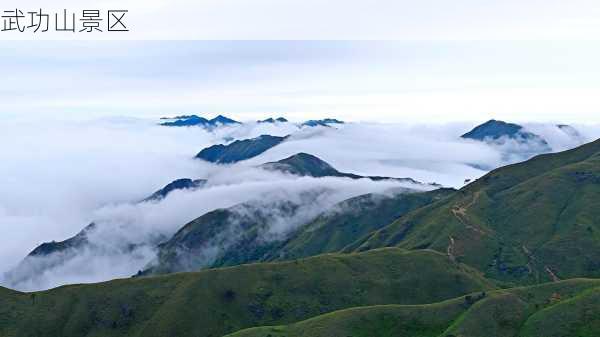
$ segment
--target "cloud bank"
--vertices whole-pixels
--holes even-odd
[[[133,275],[155,257],[154,245],[166,239],[184,224],[209,211],[253,200],[294,200],[299,194],[320,189],[331,190],[316,208],[307,209],[306,214],[317,214],[339,201],[361,194],[384,191],[403,186],[397,183],[333,178],[299,178],[260,170],[254,167],[265,162],[280,160],[298,152],[311,153],[330,163],[340,171],[358,174],[413,178],[425,182],[436,182],[448,186],[460,187],[465,179],[477,178],[487,172],[479,168],[494,168],[522,158],[504,155],[508,151],[514,151],[511,144],[495,146],[459,139],[460,135],[473,126],[464,124],[416,125],[353,123],[337,128],[300,128],[292,123],[274,124],[247,123],[241,126],[225,127],[209,132],[199,128],[170,128],[157,126],[156,121],[125,118],[112,118],[84,122],[62,121],[2,121],[0,139],[5,146],[0,156],[0,183],[4,190],[0,197],[0,225],[4,234],[0,240],[0,272],[6,272],[18,264],[34,247],[43,242],[71,237],[92,221],[99,225],[89,238],[99,249],[82,251],[74,258],[34,280],[18,283],[4,279],[1,284],[27,290],[42,289],[73,282],[92,282]],[[283,135],[292,134],[290,140],[250,160],[225,167],[191,159],[202,148],[221,142],[254,137],[262,134]],[[552,125],[526,124],[526,128],[543,136],[555,151],[570,148],[600,135],[598,127],[576,126],[583,139],[576,140]],[[159,203],[136,203],[171,181],[183,177],[208,179],[207,187],[194,191],[175,191]],[[287,231],[286,222],[277,222],[274,231]]]

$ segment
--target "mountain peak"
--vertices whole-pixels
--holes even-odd
[[[225,125],[226,124],[239,124],[241,123],[237,121],[230,118],[226,117],[222,115],[218,115],[218,116],[210,120],[209,123],[216,125],[217,123]]]
[[[313,155],[301,152],[276,162],[271,162],[260,165],[261,168],[272,171],[277,171],[302,176],[309,176],[317,178],[326,177],[335,177],[355,179],[369,179],[375,181],[379,181],[388,180],[422,185],[423,183],[417,181],[411,178],[396,178],[380,176],[364,176],[351,173],[340,172],[328,163]],[[430,186],[440,186],[434,183],[433,182]]]
[[[268,170],[275,170],[302,176],[322,177],[329,176],[339,176],[341,172],[339,172],[326,162],[313,155],[301,152],[281,160],[264,164],[260,166]]]
[[[499,120],[492,119],[484,123],[475,127],[475,128],[461,136],[462,138],[488,142],[494,142],[501,141],[505,138],[517,141],[519,143],[529,143],[536,146],[539,152],[549,152],[551,149],[547,141],[540,136],[531,132],[525,130],[523,126],[517,124],[504,122]]]
[[[174,191],[178,190],[182,190],[195,189],[203,186],[207,181],[203,179],[197,179],[193,180],[188,178],[182,178],[173,181],[155,192],[150,196],[143,200],[143,202],[148,201],[159,201],[165,198],[169,194]]]
[[[492,119],[482,124],[477,126],[469,132],[462,135],[461,138],[473,139],[482,141],[487,139],[491,139],[495,140],[505,136],[512,138],[516,136],[524,128],[520,125]]]

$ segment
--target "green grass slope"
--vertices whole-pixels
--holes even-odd
[[[190,273],[183,273],[160,276],[116,280],[97,284],[64,286],[52,290],[33,293],[21,293],[0,288],[0,337],[52,336],[75,337],[94,336],[178,336],[219,336],[253,326],[288,324],[336,310],[354,307],[387,304],[412,304],[431,303],[477,291],[491,290],[493,286],[470,268],[450,261],[445,255],[430,251],[405,251],[394,247],[357,254],[340,255],[332,254],[288,262],[255,264]]]
[[[551,337],[566,336],[573,337],[598,336],[600,329],[598,322],[600,307],[597,296],[600,292],[600,280],[576,279],[560,282],[528,287],[476,293],[454,299],[433,304],[417,305],[384,305],[352,308],[333,312],[288,325],[249,328],[229,335],[227,337],[419,337]]]
[[[168,273],[186,271],[196,271],[204,268],[231,266],[247,263],[295,259],[339,251],[347,245],[386,225],[410,211],[444,198],[456,191],[452,189],[439,189],[434,191],[422,192],[402,190],[394,194],[366,194],[340,202],[327,211],[308,220],[302,214],[315,205],[315,198],[307,194],[305,203],[280,202],[272,203],[250,202],[236,205],[230,208],[211,211],[185,225],[167,241],[159,245],[158,260],[142,273],[143,275]],[[298,224],[296,230],[288,234],[277,236],[268,236],[270,225],[284,220],[290,222],[295,221],[294,216],[306,222]]]
[[[447,197],[456,191],[452,189],[439,189],[430,192],[412,193],[404,193],[392,195],[368,194],[349,199],[336,205],[333,210],[326,212],[310,223],[302,227],[295,233],[281,246],[272,252],[266,259],[281,260],[312,256],[324,253],[337,252],[353,242],[382,227],[412,210],[417,209],[433,202]]]
[[[522,284],[535,283],[577,277],[600,277],[600,147],[600,140],[575,149],[559,153],[538,156],[528,161],[495,170],[450,197],[414,211],[369,236],[350,245],[345,251],[369,249],[388,246],[397,246],[408,249],[428,248],[446,253],[450,258],[464,262],[481,270],[489,277]]]

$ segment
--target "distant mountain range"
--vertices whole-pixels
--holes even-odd
[[[310,120],[303,123],[302,122],[302,126],[306,126],[311,127],[319,126],[330,127],[331,125],[340,124],[344,124],[344,122],[340,120],[328,118],[324,119],[318,120]]]
[[[184,115],[171,118],[161,118],[164,120],[171,120],[173,121],[162,122],[161,125],[164,126],[178,127],[189,126],[199,126],[209,128],[213,128],[222,125],[242,124],[239,122],[221,115],[209,120],[209,119],[195,115]]]
[[[275,123],[279,122],[280,123],[285,123],[289,121],[287,119],[282,117],[279,117],[275,119],[273,118],[268,118],[264,120],[262,120],[256,121],[259,123]]]
[[[243,123],[227,117],[220,115],[212,119],[208,119],[197,115],[180,115],[182,116],[168,117],[162,117],[160,125],[174,127],[182,127],[197,126],[209,129],[213,129],[219,126],[228,125],[244,124]],[[345,124],[341,120],[329,118],[317,120],[309,120],[300,124],[300,126],[311,127],[321,126],[328,127],[337,124]],[[289,121],[283,117],[273,118],[271,117],[266,119],[256,121],[260,124],[265,123],[288,123]]]

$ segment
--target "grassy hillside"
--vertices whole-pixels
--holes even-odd
[[[0,336],[7,337],[78,336],[162,336],[219,336],[252,326],[288,324],[336,310],[353,307],[387,304],[412,304],[431,303],[477,291],[488,291],[494,287],[471,269],[451,261],[445,255],[430,251],[418,251],[410,252],[394,248],[356,254],[340,255],[325,255],[289,262],[256,264],[191,273],[181,273],[162,276],[124,279],[89,285],[72,285],[35,293],[21,293],[0,288]]]
[[[308,194],[304,197],[305,201],[298,204],[286,201],[278,202],[249,202],[224,209],[220,209],[206,213],[182,227],[173,237],[159,246],[158,260],[141,274],[146,275],[198,270],[209,267],[233,266],[253,262],[287,260],[339,251],[347,245],[386,225],[410,211],[444,198],[452,194],[454,189],[440,189],[435,191],[425,192],[398,191],[400,194],[366,194],[339,203],[320,215],[307,217],[312,208],[318,208],[317,199],[314,194]],[[269,228],[284,220],[291,227],[297,226],[297,230],[277,236],[269,235]],[[291,226],[297,220],[303,221]]]
[[[529,287],[476,293],[454,299],[433,304],[417,305],[384,305],[354,308],[337,311],[285,326],[273,326],[249,328],[229,335],[227,337],[393,337],[452,337],[550,337],[567,336],[574,337],[597,336],[600,329],[598,312],[600,312],[600,280],[577,279]]]
[[[430,248],[447,254],[450,258],[467,263],[485,272],[488,277],[524,284],[578,277],[600,277],[600,206],[600,140],[572,150],[555,154],[541,155],[526,162],[497,169],[458,192],[453,196],[412,212],[365,238],[347,247],[345,251],[373,249],[378,247],[395,246],[410,249]]]
[[[330,211],[326,212],[310,223],[302,227],[287,240],[282,246],[271,252],[267,259],[289,259],[312,256],[324,253],[337,252],[353,242],[386,225],[408,212],[449,196],[456,191],[452,189],[439,189],[430,192],[414,193],[406,193],[391,195],[369,194],[360,196],[341,202]]]

